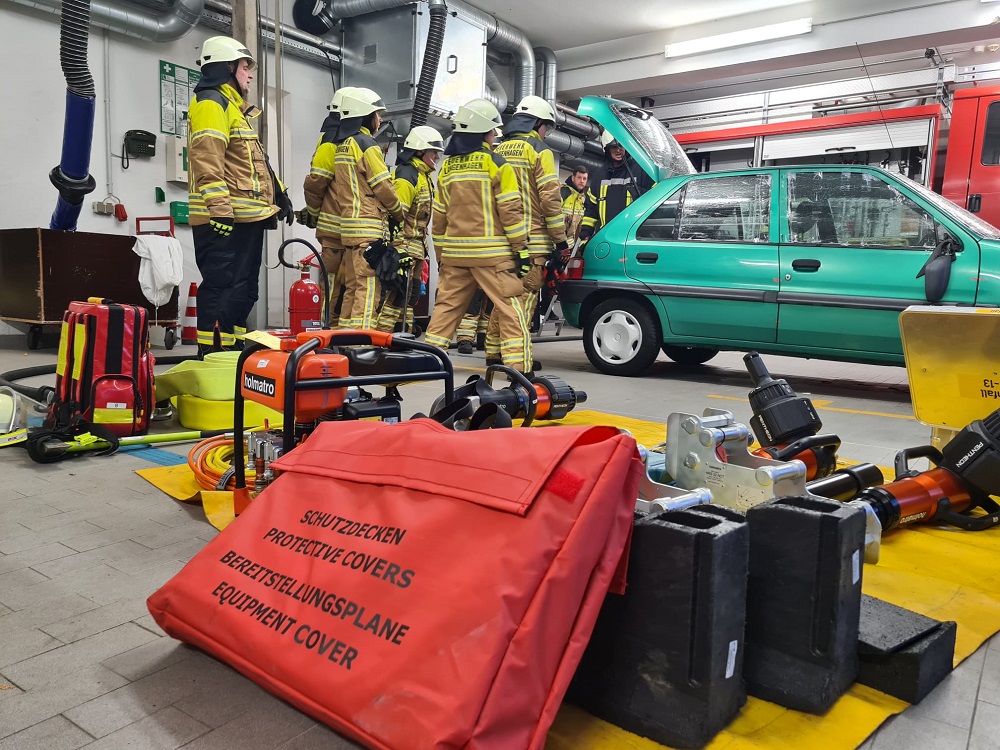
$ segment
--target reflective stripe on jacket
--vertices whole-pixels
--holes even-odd
[[[336,205],[339,210],[341,240],[346,247],[356,247],[365,245],[378,238],[386,236],[386,216],[390,215],[401,224],[403,218],[400,201],[393,188],[388,168],[385,163],[381,149],[366,128],[362,128],[359,134],[349,137],[337,146],[334,173],[334,189]]]
[[[188,121],[189,223],[194,226],[208,224],[211,218],[232,218],[237,222],[252,222],[265,219],[277,213],[275,193],[284,189],[280,183],[274,184],[265,152],[249,121],[260,113],[255,106],[245,106],[241,95],[228,83],[216,89],[209,89],[196,93],[189,106]]]
[[[514,134],[496,146],[495,152],[503,157],[514,169],[517,175],[524,206],[528,238],[527,245],[529,253],[541,255],[551,252],[553,244],[566,241],[565,223],[563,217],[558,175],[552,150],[541,140],[536,130],[526,134]]]
[[[304,181],[303,188],[308,212],[317,218],[316,236],[321,239],[325,237],[336,239],[340,238],[339,213],[336,204],[334,192],[331,188],[334,178],[336,146],[332,139],[334,132],[321,135],[312,159],[309,172]]]
[[[566,230],[567,240],[570,245],[574,244],[579,235],[582,223],[591,195],[586,187],[581,191],[570,183],[571,176],[561,188],[562,209]]]
[[[581,238],[586,240],[613,219],[629,205],[653,186],[652,181],[644,171],[630,156],[626,155],[622,163],[617,166],[609,166],[604,174],[593,187],[591,194],[592,202],[587,207],[584,219],[582,223]]]
[[[515,171],[501,156],[490,151],[485,142],[481,148],[470,153],[448,156],[440,167],[437,193],[435,197],[432,234],[436,249],[442,262],[465,267],[492,265],[501,259],[510,259],[512,252],[516,253],[526,246],[527,236],[523,204]]]
[[[410,256],[416,259],[423,259],[426,254],[426,233],[430,222],[434,192],[429,176],[430,168],[421,158],[413,157],[410,161],[395,168],[393,174],[393,185],[401,204],[404,215],[402,245]]]

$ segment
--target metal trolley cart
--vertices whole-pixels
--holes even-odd
[[[169,301],[159,308],[153,308],[143,295],[138,280],[140,259],[132,250],[134,240],[133,236],[82,232],[65,232],[40,228],[0,229],[0,321],[28,324],[27,345],[30,350],[39,348],[44,327],[61,325],[63,315],[71,301],[99,297],[147,307],[151,324],[166,327],[165,346],[169,350],[177,342],[178,312],[178,290],[174,290]],[[171,217],[154,217],[169,227],[153,230],[139,222],[150,222],[150,218],[136,219],[136,233],[173,234],[173,223]]]

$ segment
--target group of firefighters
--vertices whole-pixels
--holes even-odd
[[[524,97],[505,126],[495,105],[477,98],[457,108],[449,141],[428,125],[410,129],[391,174],[375,137],[386,109],[377,92],[361,87],[341,87],[333,96],[304,185],[306,208],[297,214],[299,221],[315,229],[332,289],[329,305],[340,298],[339,327],[393,331],[419,294],[430,231],[439,274],[433,313],[425,335],[426,342],[447,349],[458,331],[460,351],[470,351],[477,334],[485,333],[486,359],[526,373],[533,370],[530,327],[546,277],[546,266],[564,264],[576,239],[585,240],[649,186],[617,179],[616,168],[630,171],[622,148],[605,133],[609,170],[590,192],[586,170],[578,170],[561,186],[553,153],[543,139],[556,122],[551,104],[538,96]],[[287,191],[273,170],[250,122],[259,111],[245,103],[256,62],[246,46],[226,36],[206,40],[199,63],[203,71],[188,113],[190,216],[198,265],[204,279],[198,293],[198,352],[242,347],[247,317],[256,299],[264,230],[296,219]],[[410,283],[384,284],[372,262],[372,250],[393,254],[391,268]],[[430,176],[438,168],[436,187]]]

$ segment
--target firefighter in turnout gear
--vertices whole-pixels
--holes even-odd
[[[567,242],[572,247],[579,237],[583,219],[588,205],[593,199],[588,189],[588,181],[589,177],[587,169],[581,166],[576,168],[573,174],[566,179],[560,191],[567,238]]]
[[[402,208],[381,150],[373,136],[381,124],[380,114],[386,109],[376,92],[366,88],[352,88],[341,99],[338,135],[343,141],[337,146],[333,182],[334,200],[339,212],[341,242],[344,246],[345,292],[340,315],[340,326],[346,328],[374,328],[381,291],[375,272],[364,258],[364,252],[372,242],[384,241],[388,234],[387,220],[391,217],[398,225],[403,223]]]
[[[645,172],[613,137],[609,132],[605,131],[601,137],[601,142],[604,147],[606,156],[606,167],[604,173],[598,176],[591,188],[592,202],[587,206],[580,233],[580,241],[585,242],[629,205],[653,186],[653,182]]]
[[[252,53],[239,41],[222,35],[205,40],[199,62],[202,74],[188,109],[189,216],[198,268],[203,278],[197,294],[197,340],[200,357],[214,349],[242,348],[248,316],[258,298],[258,282],[265,230],[277,226],[275,216],[292,224],[295,216],[287,192],[270,167],[267,156],[250,122],[261,111],[245,102],[256,64]]]
[[[392,332],[406,309],[407,315],[406,324],[412,324],[412,308],[419,294],[419,282],[427,253],[426,234],[431,216],[434,194],[430,176],[444,149],[443,139],[440,133],[428,126],[416,126],[408,133],[397,159],[397,165],[393,173],[393,185],[403,209],[404,221],[401,227],[393,227],[393,244],[400,256],[400,269],[408,278],[409,299],[393,290],[387,295],[378,317],[377,330]]]
[[[344,139],[337,137],[340,121],[340,105],[344,95],[350,92],[351,87],[343,87],[336,91],[328,108],[329,114],[321,125],[320,136],[303,187],[306,203],[303,224],[316,230],[316,236],[322,248],[322,258],[327,274],[330,299],[326,302],[334,309],[342,291],[341,268],[344,255],[340,234],[339,209],[336,203],[333,185],[337,145]],[[331,321],[337,318],[331,314]]]
[[[470,303],[465,314],[462,319],[457,330],[456,340],[458,352],[462,354],[472,354],[475,349],[485,350],[485,340],[492,311],[492,304],[489,299],[481,290],[477,290]]]
[[[528,239],[527,249],[530,256],[530,269],[522,280],[524,291],[521,302],[529,321],[533,318],[538,302],[538,296],[545,277],[545,267],[552,257],[568,250],[558,173],[553,153],[543,140],[549,129],[554,127],[555,115],[551,105],[539,96],[526,96],[518,105],[514,116],[504,129],[504,140],[495,149],[515,170],[525,210]],[[499,362],[501,358],[501,344],[496,307],[491,316],[486,339],[486,362]]]
[[[456,129],[445,151],[445,159],[440,169],[433,218],[433,239],[441,258],[436,302],[425,338],[427,343],[447,349],[478,285],[494,303],[499,326],[502,362],[506,365],[523,372],[531,370],[531,344],[526,311],[521,300],[524,290],[521,278],[531,270],[531,257],[528,251],[524,208],[515,171],[503,157],[489,150],[502,122],[496,107],[484,99],[475,99],[460,107],[454,118]]]

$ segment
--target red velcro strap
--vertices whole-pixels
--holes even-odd
[[[567,502],[572,503],[584,485],[584,478],[576,473],[567,470],[561,467],[557,467],[552,473],[543,488],[549,491]]]

